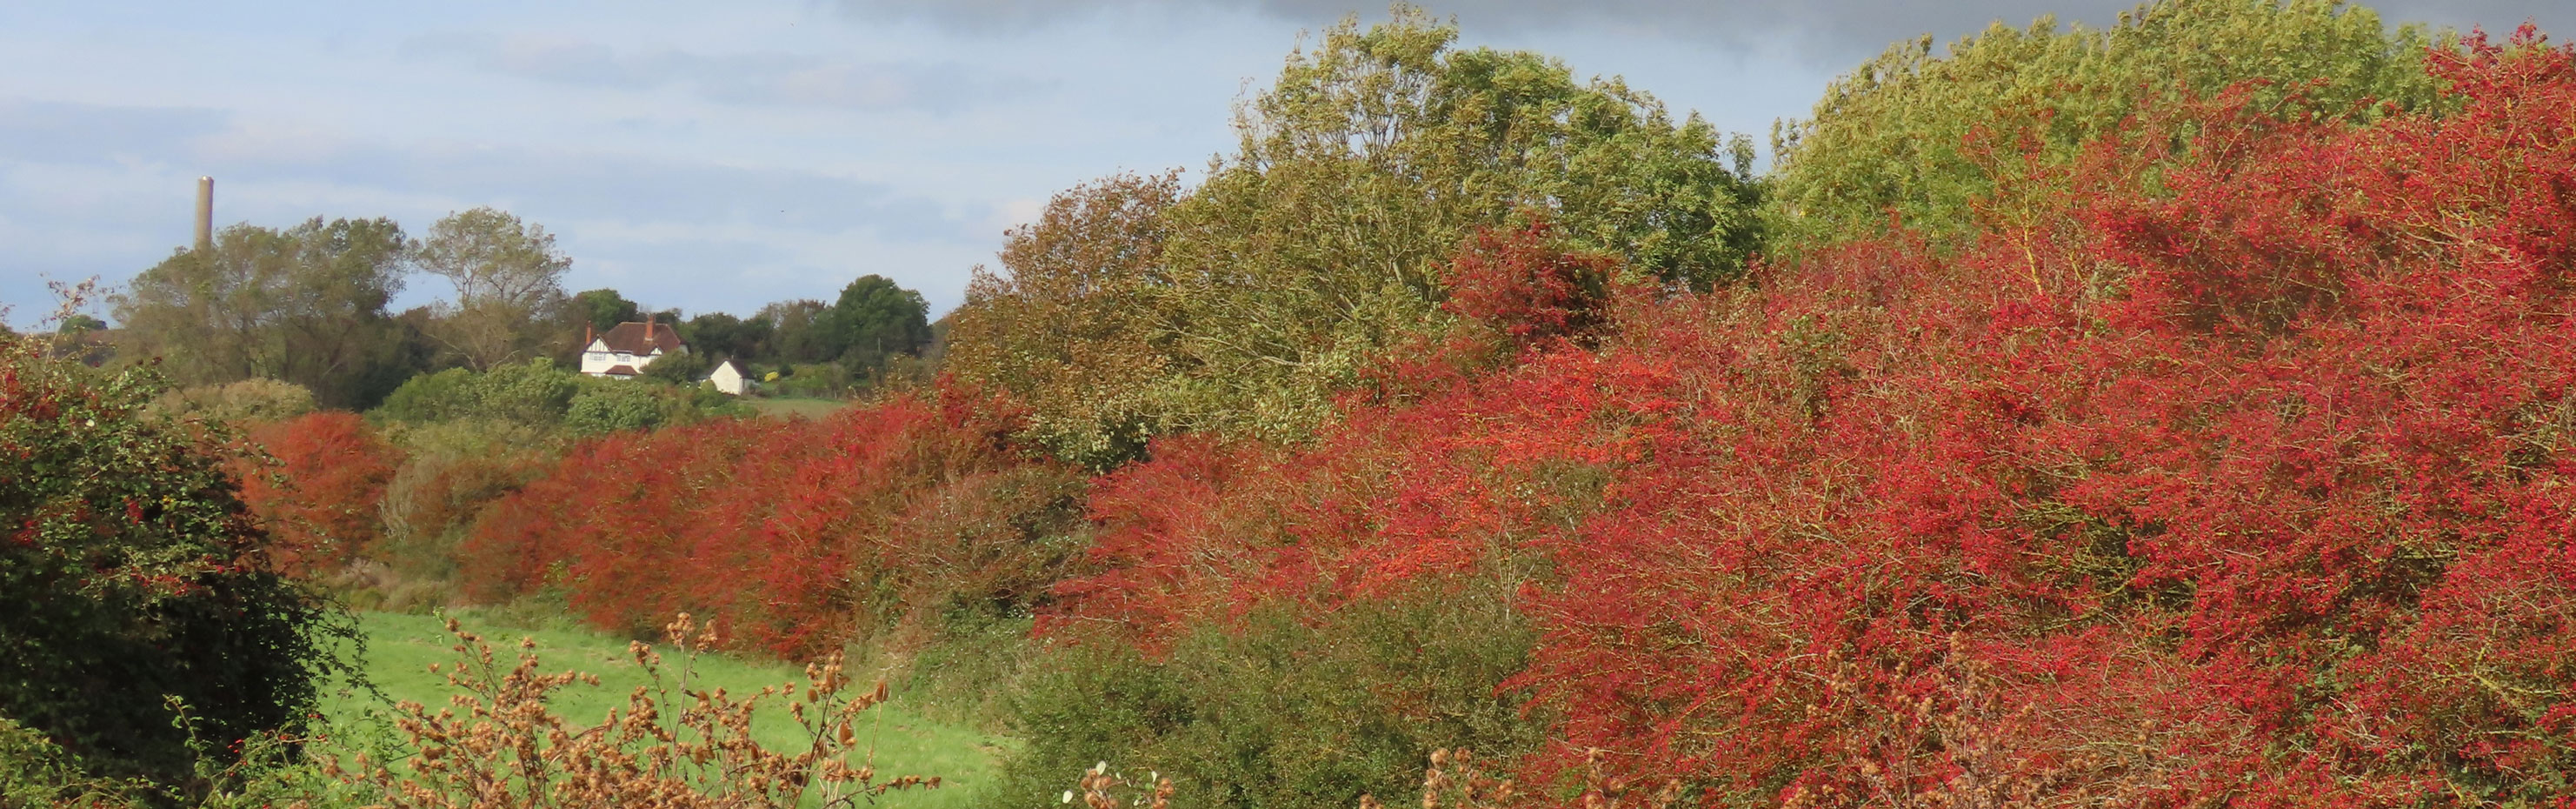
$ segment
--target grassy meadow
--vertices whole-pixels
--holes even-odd
[[[867,711],[870,721],[860,730],[863,740],[872,735],[877,769],[888,776],[915,774],[943,778],[940,789],[899,791],[886,794],[877,805],[905,809],[939,809],[987,805],[982,795],[992,784],[999,757],[1011,749],[1014,740],[927,719],[899,692],[891,701]],[[459,658],[439,616],[367,612],[358,615],[366,638],[365,670],[384,699],[343,687],[329,696],[324,708],[333,725],[367,725],[370,711],[389,715],[391,703],[407,700],[437,707],[455,692],[443,675],[429,672],[431,664],[451,664]],[[555,714],[580,723],[597,723],[613,708],[624,706],[633,689],[650,681],[629,654],[626,640],[574,627],[523,628],[503,626],[468,613],[459,617],[467,630],[482,635],[507,667],[520,637],[533,637],[543,672],[576,670],[598,675],[600,686],[572,685],[557,692],[551,706]],[[804,682],[802,667],[709,653],[697,659],[692,681],[740,695],[755,692],[764,685]],[[763,711],[754,732],[764,745],[780,750],[803,747],[801,732],[782,710]],[[677,674],[682,660],[664,648],[666,676]],[[858,688],[865,689],[876,677],[857,671]]]

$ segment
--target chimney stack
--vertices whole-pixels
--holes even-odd
[[[209,176],[201,176],[198,181],[196,204],[195,233],[194,248],[200,250],[211,249],[213,237],[213,179]]]

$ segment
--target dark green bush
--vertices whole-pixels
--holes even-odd
[[[232,751],[245,737],[300,726],[314,713],[317,678],[351,668],[334,652],[355,636],[354,625],[315,591],[274,573],[263,558],[262,536],[213,450],[220,428],[148,415],[147,404],[160,385],[148,367],[107,374],[44,358],[38,346],[0,340],[0,604],[0,715],[40,732],[98,776],[144,776],[166,784],[185,784],[195,770],[198,747]],[[175,723],[174,704],[185,704],[193,728]]]

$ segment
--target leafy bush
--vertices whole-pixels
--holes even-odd
[[[762,385],[764,395],[784,397],[839,398],[849,394],[856,382],[849,369],[837,363],[787,365],[775,380],[764,381]]]
[[[0,715],[0,805],[15,807],[62,806],[107,807],[132,804],[152,791],[152,785],[146,781],[106,779],[90,775],[81,762],[43,734]]]
[[[1008,276],[980,275],[958,313],[951,348],[961,378],[1005,391],[1033,408],[1031,438],[1066,460],[1104,469],[1136,458],[1151,436],[1196,430],[1285,441],[1308,439],[1335,414],[1334,401],[1397,346],[1446,330],[1444,264],[1458,243],[1480,229],[1513,226],[1540,210],[1554,217],[1554,238],[1580,251],[1616,257],[1620,273],[1677,290],[1703,289],[1741,276],[1758,242],[1750,141],[1725,138],[1697,116],[1676,119],[1654,98],[1615,79],[1582,80],[1564,64],[1535,53],[1457,47],[1457,28],[1401,6],[1390,21],[1363,29],[1354,18],[1324,30],[1314,48],[1294,53],[1271,88],[1240,107],[1238,149],[1211,165],[1204,182],[1184,195],[1173,176],[1113,178],[1062,194],[1034,224],[1013,231],[1001,257]]]
[[[675,386],[694,388],[712,370],[712,360],[705,354],[694,352],[681,352],[660,357],[644,367],[642,377]]]
[[[146,415],[146,403],[158,383],[140,368],[105,376],[44,358],[40,344],[11,338],[0,345],[0,527],[0,601],[0,645],[13,651],[0,658],[0,714],[43,733],[97,773],[185,784],[197,759],[190,735],[221,748],[261,732],[297,726],[312,714],[317,678],[344,667],[331,650],[355,632],[322,598],[277,574],[264,560],[263,536],[213,446],[200,440],[201,429]],[[192,721],[179,727],[174,704],[184,704]]]
[[[1025,668],[1025,688],[1015,701],[1013,722],[1030,743],[1009,765],[1004,796],[1017,805],[1040,805],[1056,794],[1068,775],[1104,758],[1158,771],[1172,781],[1176,805],[1212,807],[1349,807],[1364,794],[1396,795],[1420,791],[1422,761],[1436,748],[1461,743],[1508,757],[1535,749],[1545,722],[1523,716],[1520,700],[1497,687],[1522,668],[1536,635],[1491,582],[1449,582],[1316,615],[1277,605],[1258,610],[1236,625],[1206,624],[1177,640],[1165,654],[1150,655],[1123,644],[1060,644]]]
[[[550,359],[539,358],[525,363],[501,365],[483,374],[460,368],[415,377],[389,395],[376,413],[387,420],[416,423],[469,419],[485,419],[541,426],[557,425],[581,387],[579,374],[555,367]]]
[[[151,406],[155,411],[175,417],[192,417],[225,424],[284,421],[312,412],[316,406],[313,392],[299,385],[272,379],[256,378],[227,383],[197,386],[171,391],[156,398]]]
[[[235,460],[233,467],[242,484],[242,496],[269,534],[268,555],[281,571],[301,576],[333,572],[357,560],[360,552],[375,547],[381,539],[381,505],[388,485],[402,462],[401,453],[354,413],[327,410],[280,422],[254,425],[247,430],[248,455]]]
[[[406,459],[388,482],[381,508],[382,542],[361,552],[366,559],[383,566],[372,585],[384,600],[377,605],[391,610],[433,606],[454,600],[457,571],[456,548],[486,508],[536,475],[556,454],[545,434],[535,428],[504,422],[464,420],[402,427],[394,432],[396,442],[406,449]]]
[[[675,401],[674,390],[662,385],[610,380],[608,384],[590,384],[573,396],[563,416],[563,427],[574,434],[592,435],[631,430],[647,429],[661,425],[684,400]]]
[[[461,553],[471,592],[498,601],[558,581],[578,609],[603,628],[631,632],[648,631],[656,616],[684,610],[723,618],[732,633],[726,642],[786,655],[813,655],[865,632],[930,632],[956,603],[1024,609],[1055,581],[1074,549],[1067,541],[1081,483],[1069,469],[1023,457],[1002,443],[1010,422],[960,395],[945,401],[919,395],[897,396],[813,420],[726,419],[642,433],[617,433],[577,444],[522,489],[496,503],[476,524]]]
[[[1337,661],[1325,639],[1196,652],[1211,637],[1259,638],[1271,609],[1323,624],[1372,598],[1479,570],[1503,569],[1536,640],[1502,689],[1539,710],[1549,739],[1509,765],[1538,794],[1570,794],[1579,773],[1635,784],[1675,779],[1715,805],[2005,805],[2024,802],[2287,805],[2548,804],[2576,783],[2575,689],[2576,554],[2576,317],[2576,129],[2576,51],[2525,34],[2513,45],[2472,42],[2428,60],[2444,101],[2367,123],[2267,104],[2257,87],[2152,105],[2067,162],[2038,161],[2028,227],[1988,229],[1956,247],[1901,230],[1758,270],[1758,286],[1687,297],[1613,292],[1597,337],[1537,342],[1500,367],[1424,362],[1394,369],[1378,396],[1345,398],[1342,416],[1315,442],[1284,445],[1173,438],[1093,486],[1089,565],[1038,618],[1041,631],[1132,638],[1069,664],[1030,718],[1123,760],[1193,725],[1243,730],[1191,743],[1232,756],[1201,765],[1174,751],[1167,772],[1259,759],[1284,772],[1301,761],[1263,712],[1320,719],[1318,693],[1202,718],[1232,696],[1191,690],[1236,672],[1162,675],[1198,655],[1250,669],[1302,655]],[[1246,768],[1207,782],[1264,784],[1264,795],[1305,789]],[[1086,754],[1044,745],[1031,763],[1058,771]]]

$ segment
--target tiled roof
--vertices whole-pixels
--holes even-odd
[[[650,354],[656,347],[665,352],[675,352],[684,345],[669,323],[624,322],[614,327],[599,337],[609,351],[630,353],[639,355]]]
[[[611,376],[634,376],[640,373],[637,369],[630,365],[616,365],[601,373]]]

